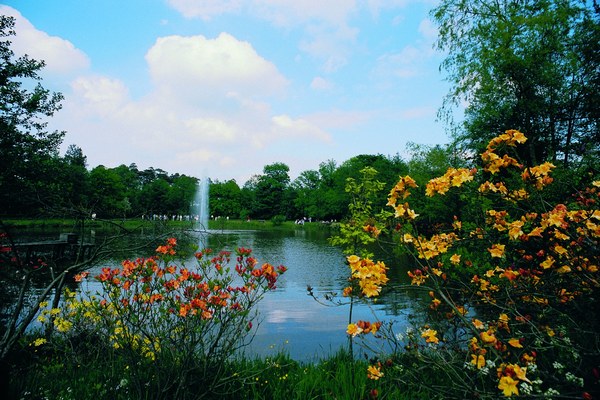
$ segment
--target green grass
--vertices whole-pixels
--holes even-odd
[[[135,364],[121,357],[109,347],[103,347],[95,340],[83,340],[68,352],[65,348],[45,346],[32,347],[26,339],[13,356],[10,367],[10,385],[7,395],[9,399],[33,400],[38,399],[83,399],[106,400],[161,399],[263,399],[267,400],[342,399],[419,399],[390,380],[373,381],[366,377],[367,361],[353,359],[343,351],[314,363],[300,363],[283,354],[266,358],[239,358],[229,361],[217,377],[220,384],[211,386],[210,380],[215,376],[199,378],[183,393],[174,394],[164,382],[164,375],[177,376],[177,365],[150,365],[142,360]]]

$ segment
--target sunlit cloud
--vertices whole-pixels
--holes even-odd
[[[211,39],[201,36],[184,37],[180,36],[171,36],[159,38],[145,56],[153,81],[157,87],[170,91],[176,91],[178,96],[184,95],[193,98],[213,98],[217,96],[223,97],[232,93],[240,93],[247,96],[281,93],[287,84],[286,80],[272,63],[259,56],[250,43],[241,41],[226,33],[221,33],[217,38]]]
[[[90,64],[90,60],[84,52],[78,49],[69,41],[55,36],[51,36],[44,32],[37,29],[16,10],[8,6],[0,5],[0,13],[4,15],[15,17],[15,28],[16,36],[10,38],[12,43],[11,48],[17,56],[21,56],[25,54],[36,60],[44,60],[46,64],[44,71],[45,74],[68,74],[89,68]]]

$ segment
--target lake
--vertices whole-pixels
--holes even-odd
[[[259,319],[253,322],[257,330],[255,338],[246,353],[251,355],[268,356],[282,351],[299,361],[314,361],[333,353],[349,342],[345,332],[348,324],[349,305],[337,306],[328,306],[321,304],[307,294],[307,286],[311,286],[315,295],[323,300],[324,295],[334,292],[338,294],[337,299],[348,300],[341,297],[341,292],[348,284],[349,269],[341,249],[330,245],[327,239],[329,232],[310,230],[299,227],[295,230],[228,230],[199,233],[199,241],[216,251],[223,250],[235,251],[238,247],[251,248],[260,265],[267,262],[275,266],[284,264],[288,269],[278,282],[276,291],[268,292],[258,305]],[[403,332],[408,324],[407,317],[417,312],[414,306],[420,301],[418,292],[402,288],[410,283],[406,273],[409,268],[409,262],[392,256],[391,252],[382,252],[374,258],[384,261],[388,267],[389,283],[380,297],[369,305],[359,302],[354,304],[352,321],[364,320],[394,321],[395,332]],[[92,276],[97,275],[102,267],[120,267],[120,260],[98,262],[90,271]],[[195,265],[195,258],[184,262],[189,266]],[[134,256],[150,256],[151,252]],[[236,264],[233,258],[231,268]]]
[[[307,294],[307,286],[312,286],[314,294],[321,298],[328,293],[337,292],[340,299],[342,290],[348,283],[349,269],[345,262],[345,257],[340,248],[329,245],[325,233],[306,230],[299,228],[294,231],[214,231],[208,234],[208,248],[233,250],[238,247],[250,247],[260,263],[268,262],[276,266],[281,264],[289,268],[278,282],[276,290],[267,294],[259,304],[260,315],[257,333],[249,352],[264,356],[283,350],[296,360],[313,360],[335,352],[349,341],[346,332],[348,321],[349,305],[332,307],[320,304]],[[391,266],[389,253],[385,262],[390,267],[388,291],[373,305],[358,303],[353,307],[353,322],[360,320],[395,320],[396,329],[403,330],[415,300],[415,293],[402,290],[398,286],[408,284],[407,265],[396,260]]]

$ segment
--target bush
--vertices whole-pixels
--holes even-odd
[[[275,289],[278,276],[287,270],[284,266],[275,267],[266,263],[260,267],[249,249],[239,248],[236,253],[236,265],[233,271],[229,266],[231,254],[225,251],[215,254],[209,249],[196,253],[197,268],[174,265],[176,240],[170,238],[165,245],[158,247],[154,257],[122,262],[122,268],[104,268],[94,279],[101,283],[102,291],[96,294],[67,292],[65,305],[60,308],[43,310],[39,320],[55,329],[56,334],[48,338],[55,344],[62,343],[63,351],[71,350],[72,358],[80,357],[77,346],[82,336],[95,336],[99,344],[110,349],[112,355],[121,361],[121,378],[126,380],[129,394],[137,398],[199,398],[219,393],[230,378],[225,373],[227,365],[235,351],[247,345],[252,340],[254,308],[266,292]],[[87,273],[76,275],[76,281],[89,280]],[[44,345],[47,338],[41,338],[33,344]]]
[[[451,228],[427,235],[419,234],[416,222],[419,214],[405,201],[416,184],[409,176],[401,178],[389,197],[401,243],[414,257],[417,266],[408,273],[413,283],[429,293],[428,323],[411,330],[409,334],[381,330],[378,335],[403,351],[393,355],[389,366],[379,363],[371,376],[387,378],[447,398],[492,398],[519,395],[553,398],[591,398],[599,393],[600,363],[600,312],[598,306],[600,283],[598,268],[600,260],[600,210],[596,208],[599,200],[600,181],[575,191],[573,196],[556,201],[556,190],[551,201],[545,196],[546,188],[553,184],[551,163],[525,167],[514,156],[516,147],[528,139],[519,131],[508,131],[491,141],[482,155],[483,170],[451,169],[427,183],[426,194],[431,197],[459,191],[469,201],[471,209],[478,204],[480,212],[470,220],[461,221],[456,216]],[[419,378],[424,374],[440,377],[433,382],[425,382]],[[348,328],[350,334],[363,335],[364,331]],[[380,229],[364,226],[373,231]]]

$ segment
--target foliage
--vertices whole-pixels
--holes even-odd
[[[44,66],[44,62],[31,59],[27,56],[16,58],[10,47],[10,37],[15,35],[14,28],[15,22],[13,17],[1,15],[0,21],[0,207],[4,213],[19,213],[28,208],[35,207],[39,199],[52,194],[56,183],[55,177],[58,169],[55,161],[64,132],[46,132],[47,123],[42,119],[51,116],[60,109],[62,95],[45,90],[39,83],[32,88],[27,89],[30,80],[36,81],[40,79],[38,73]]]
[[[551,203],[545,197],[546,189],[554,183],[551,173],[555,166],[549,163],[528,167],[517,160],[518,148],[528,140],[521,132],[511,130],[491,140],[482,156],[483,170],[474,170],[449,168],[445,174],[428,182],[426,192],[429,197],[444,196],[454,191],[463,191],[482,204],[483,222],[455,220],[451,229],[427,235],[420,234],[413,223],[417,216],[408,203],[398,200],[408,198],[416,183],[409,177],[402,177],[390,195],[389,204],[394,207],[403,246],[414,255],[416,266],[409,274],[413,283],[429,292],[431,300],[428,311],[429,323],[411,330],[410,335],[388,331],[385,335],[392,348],[404,348],[408,351],[394,354],[388,368],[378,368],[376,372],[403,385],[415,383],[423,369],[442,378],[426,388],[434,394],[443,390],[446,398],[494,398],[498,396],[527,395],[557,398],[579,396],[586,398],[599,393],[600,331],[597,303],[600,287],[599,273],[600,211],[596,208],[600,197],[600,181],[593,181],[590,187],[576,191],[573,196]],[[367,331],[349,327],[349,334],[358,335]],[[418,368],[407,369],[405,362],[414,362]]]
[[[483,151],[488,140],[508,125],[528,134],[528,143],[518,149],[522,160],[528,167],[545,161],[560,162],[566,167],[598,158],[600,135],[597,109],[599,86],[598,55],[600,51],[599,11],[596,1],[574,0],[499,0],[442,0],[431,13],[439,28],[438,48],[448,54],[441,67],[447,71],[452,86],[442,111],[451,122],[454,106],[467,103],[464,126],[454,125],[456,138],[476,154]]]
[[[218,392],[228,377],[224,375],[226,363],[237,350],[247,345],[252,338],[254,307],[266,292],[275,289],[278,277],[287,270],[282,265],[276,268],[266,263],[260,267],[249,249],[239,248],[236,252],[236,264],[233,271],[229,265],[231,253],[224,251],[214,255],[209,248],[197,253],[198,268],[177,267],[174,263],[176,239],[169,239],[166,244],[158,247],[154,257],[122,262],[122,268],[105,268],[93,279],[101,284],[101,292],[78,295],[74,292],[67,292],[67,302],[61,307],[44,309],[38,318],[40,322],[54,328],[57,333],[47,338],[55,342],[57,334],[65,344],[65,353],[84,337],[93,337],[105,348],[109,348],[131,368],[127,372],[129,390],[139,398],[198,398]],[[77,281],[89,280],[87,272],[75,276]],[[40,344],[45,344],[45,339],[40,339]]]

